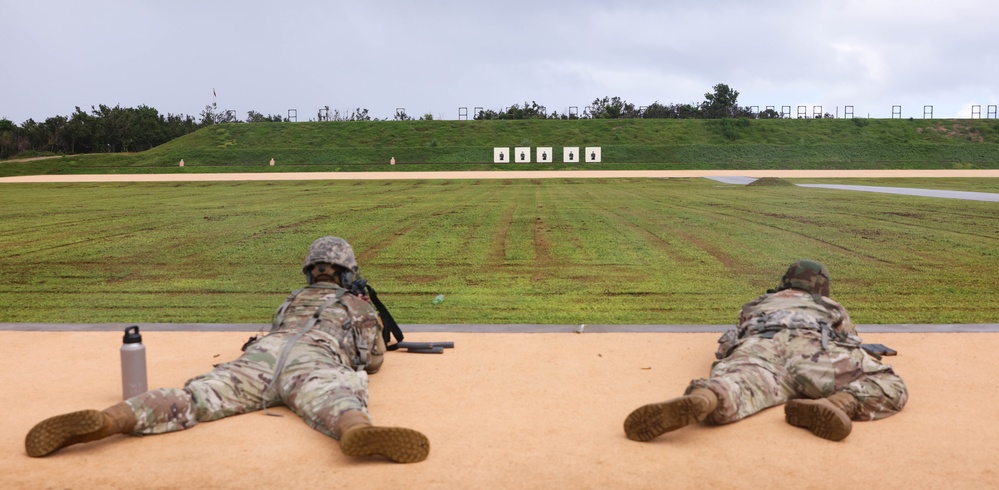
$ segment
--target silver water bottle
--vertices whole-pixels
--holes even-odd
[[[127,399],[147,391],[147,375],[145,349],[143,345],[138,326],[131,326],[125,329],[125,333],[120,351],[121,359],[123,399]]]

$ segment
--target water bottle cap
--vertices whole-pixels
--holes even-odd
[[[139,328],[136,324],[125,329],[125,334],[123,338],[123,343],[127,344],[136,343],[141,343],[142,338],[139,332]]]

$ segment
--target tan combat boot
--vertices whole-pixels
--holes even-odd
[[[629,414],[624,423],[625,434],[629,439],[642,442],[648,441],[663,434],[683,427],[692,424],[701,422],[717,408],[718,400],[714,392],[704,388],[697,388],[687,395],[659,403],[651,404],[640,407]]]
[[[846,392],[839,392],[829,397],[818,399],[793,399],[785,404],[785,412],[786,420],[789,424],[807,429],[817,436],[828,440],[837,441],[845,439],[852,430],[852,418],[857,414],[858,402],[854,396]]]
[[[137,423],[133,410],[123,401],[102,411],[94,410],[84,410],[51,417],[37,424],[30,430],[25,439],[25,450],[30,457],[43,457],[69,445],[99,440],[113,435],[131,433]]]
[[[427,437],[418,431],[397,427],[377,427],[372,425],[368,416],[363,412],[356,410],[351,410],[343,413],[336,425],[336,432],[341,435],[339,441],[342,452],[349,456],[371,456],[380,455],[398,463],[411,463],[423,461],[427,458],[430,449]]]

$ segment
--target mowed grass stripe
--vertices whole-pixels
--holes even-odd
[[[6,184],[0,202],[0,322],[266,322],[286,293],[302,285],[301,263],[306,247],[317,236],[332,234],[348,238],[358,251],[363,272],[402,323],[730,323],[739,305],[774,284],[785,266],[801,256],[822,260],[833,270],[833,293],[861,323],[980,323],[999,319],[994,271],[999,263],[999,216],[993,203],[803,188],[722,185],[706,179],[517,180],[79,184],[73,185]],[[446,296],[441,306],[429,303],[438,293]]]

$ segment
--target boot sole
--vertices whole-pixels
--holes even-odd
[[[28,455],[32,457],[43,457],[59,449],[78,442],[81,437],[98,432],[103,426],[105,418],[102,412],[98,410],[85,410],[52,417],[37,424],[28,433],[25,440],[25,448]]]
[[[701,422],[707,417],[708,413],[706,404],[698,398],[686,396],[664,402],[651,404],[640,407],[629,414],[624,423],[625,434],[630,439],[635,441],[644,442],[651,440],[667,432],[673,431],[685,426]]]
[[[852,422],[846,413],[829,404],[823,403],[817,400],[791,400],[785,404],[785,411],[786,421],[791,425],[807,429],[815,435],[821,438],[833,441],[840,441],[846,438],[852,430]]]
[[[342,452],[347,455],[356,457],[367,456],[382,456],[398,463],[413,463],[425,460],[429,453],[429,441],[426,436],[416,430],[394,427],[369,427],[365,428],[349,431],[341,437],[340,444]]]

